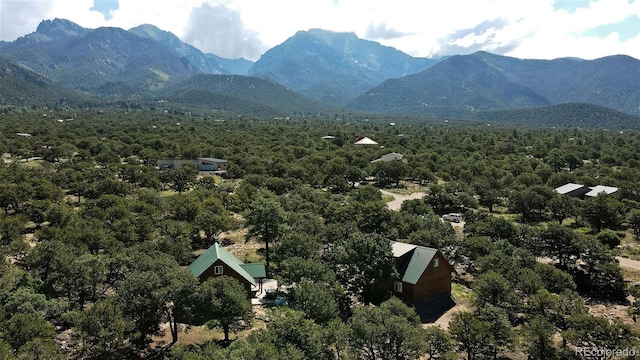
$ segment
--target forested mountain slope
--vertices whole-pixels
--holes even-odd
[[[437,60],[412,57],[393,48],[359,38],[354,33],[340,33],[317,29],[306,31],[300,31],[281,44],[267,51],[253,66],[249,71],[250,75],[270,78],[305,95],[331,104],[342,105],[368,89],[379,84],[387,79],[403,76],[421,71],[433,65]]]
[[[496,55],[484,52],[479,52],[465,56],[453,56],[420,73],[397,79],[389,80],[359,96],[349,107],[369,111],[422,114],[451,117],[467,117],[478,111],[512,109],[575,102],[588,103],[607,107],[630,114],[640,114],[640,61],[627,56],[612,56],[594,60],[559,59],[551,60],[525,60]]]

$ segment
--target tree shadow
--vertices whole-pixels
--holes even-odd
[[[441,317],[445,313],[456,305],[455,301],[453,299],[450,294],[445,294],[422,302],[414,305],[416,313],[418,314],[422,323],[433,323]]]

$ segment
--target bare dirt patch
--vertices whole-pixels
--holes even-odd
[[[432,322],[424,323],[422,327],[437,326],[445,330],[448,330],[449,323],[454,315],[460,312],[473,310],[473,301],[474,295],[472,290],[461,284],[453,283],[451,296],[455,305],[447,310]]]
[[[623,304],[619,304],[602,302],[594,302],[588,303],[589,313],[595,316],[603,317],[609,319],[610,321],[614,321],[618,320],[630,326],[637,331],[640,331],[640,322],[634,321],[630,313],[630,308],[632,303],[637,300],[634,296],[630,295],[627,298],[627,303]],[[640,284],[640,270],[627,267],[622,267],[623,279],[631,285]]]
[[[37,244],[36,240],[35,242],[34,234],[32,233],[28,233],[26,234],[25,235],[25,240],[30,247],[32,248],[36,246]]]
[[[441,316],[433,323],[423,324],[423,327],[436,326],[440,327],[445,330],[448,330],[448,326],[451,320],[454,315],[460,312],[467,311],[471,311],[472,309],[468,304],[458,303],[453,307],[446,312]]]
[[[629,305],[612,304],[602,303],[598,303],[594,304],[587,305],[590,314],[596,316],[605,318],[611,321],[621,321],[635,329],[636,331],[640,331],[640,323],[634,322],[629,313]]]
[[[202,344],[211,341],[222,339],[225,337],[221,331],[209,329],[205,326],[196,326],[188,327],[184,324],[180,324],[181,330],[178,334],[178,339],[177,344],[189,345]],[[153,344],[152,347],[157,348],[164,347],[171,343],[172,338],[168,323],[161,324],[161,328],[165,333],[161,336],[156,336],[152,337]],[[229,338],[235,338],[231,333]]]
[[[206,325],[198,326],[188,326],[185,324],[180,324],[181,331],[178,334],[178,340],[176,344],[189,345],[200,345],[208,342],[224,340],[224,333],[218,329],[209,329]],[[241,338],[245,338],[254,330],[267,328],[264,320],[266,317],[264,310],[260,307],[254,307],[254,319],[250,327],[237,332],[230,332],[229,337],[231,341]],[[159,348],[164,347],[171,343],[172,338],[168,323],[162,323],[161,328],[165,333],[160,336],[156,336],[152,337],[153,344],[152,345],[153,348]]]

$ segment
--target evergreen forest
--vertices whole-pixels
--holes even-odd
[[[0,107],[0,359],[154,359],[177,360],[236,359],[584,359],[583,349],[608,349],[593,358],[615,358],[619,349],[640,352],[640,269],[633,266],[640,258],[640,135],[635,131],[515,126],[419,117],[352,113],[297,113],[287,118],[249,116],[156,103],[137,106],[124,103],[110,107]],[[454,268],[450,304],[442,309],[413,307],[375,286],[378,282],[396,279],[390,240],[440,249]],[[201,283],[185,268],[216,241],[243,262],[266,263],[270,277],[277,281],[279,306],[252,306],[239,282],[223,275]],[[155,165],[159,159],[193,159],[204,156],[229,161],[224,175],[205,174],[190,166],[162,170]],[[568,183],[618,188],[615,192],[581,200],[553,190]],[[388,205],[395,195],[424,194],[392,210]],[[464,224],[451,224],[440,219],[445,213],[462,213]],[[371,162],[388,153],[400,153],[405,161]],[[374,140],[378,145],[353,145],[364,136]]]

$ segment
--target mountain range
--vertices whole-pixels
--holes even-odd
[[[481,52],[465,56],[453,56],[422,72],[397,79],[391,79],[364,93],[352,102],[349,107],[365,111],[422,114],[434,116],[466,118],[480,111],[526,108],[578,102],[593,104],[640,116],[640,61],[631,57],[619,55],[589,61],[576,59],[524,60]]]
[[[360,39],[353,33],[338,33],[317,29],[306,31],[300,31],[283,43],[267,51],[254,65],[249,71],[249,75],[270,78],[307,96],[335,105],[345,105],[347,101],[390,78],[396,78],[419,72],[428,68],[438,61],[422,58],[415,58],[393,48],[380,45],[379,43]]]
[[[281,114],[300,112],[326,112],[351,111],[424,115],[435,117],[478,119],[509,119],[512,114],[521,120],[533,113],[542,114],[557,111],[588,115],[590,109],[599,115],[608,110],[623,114],[607,116],[619,123],[632,122],[633,127],[640,127],[640,61],[627,56],[612,56],[594,60],[568,58],[549,60],[519,59],[482,52],[437,59],[417,58],[378,43],[361,39],[352,33],[340,33],[317,29],[298,32],[281,44],[267,51],[256,63],[245,59],[229,59],[206,53],[182,41],[175,35],[148,24],[129,29],[109,28],[88,29],[63,19],[41,21],[36,31],[11,42],[0,42],[0,80],[0,103],[22,105],[26,102],[47,103],[82,101],[86,98],[116,100],[132,98],[165,99],[178,103],[239,112],[251,108],[256,113]]]

